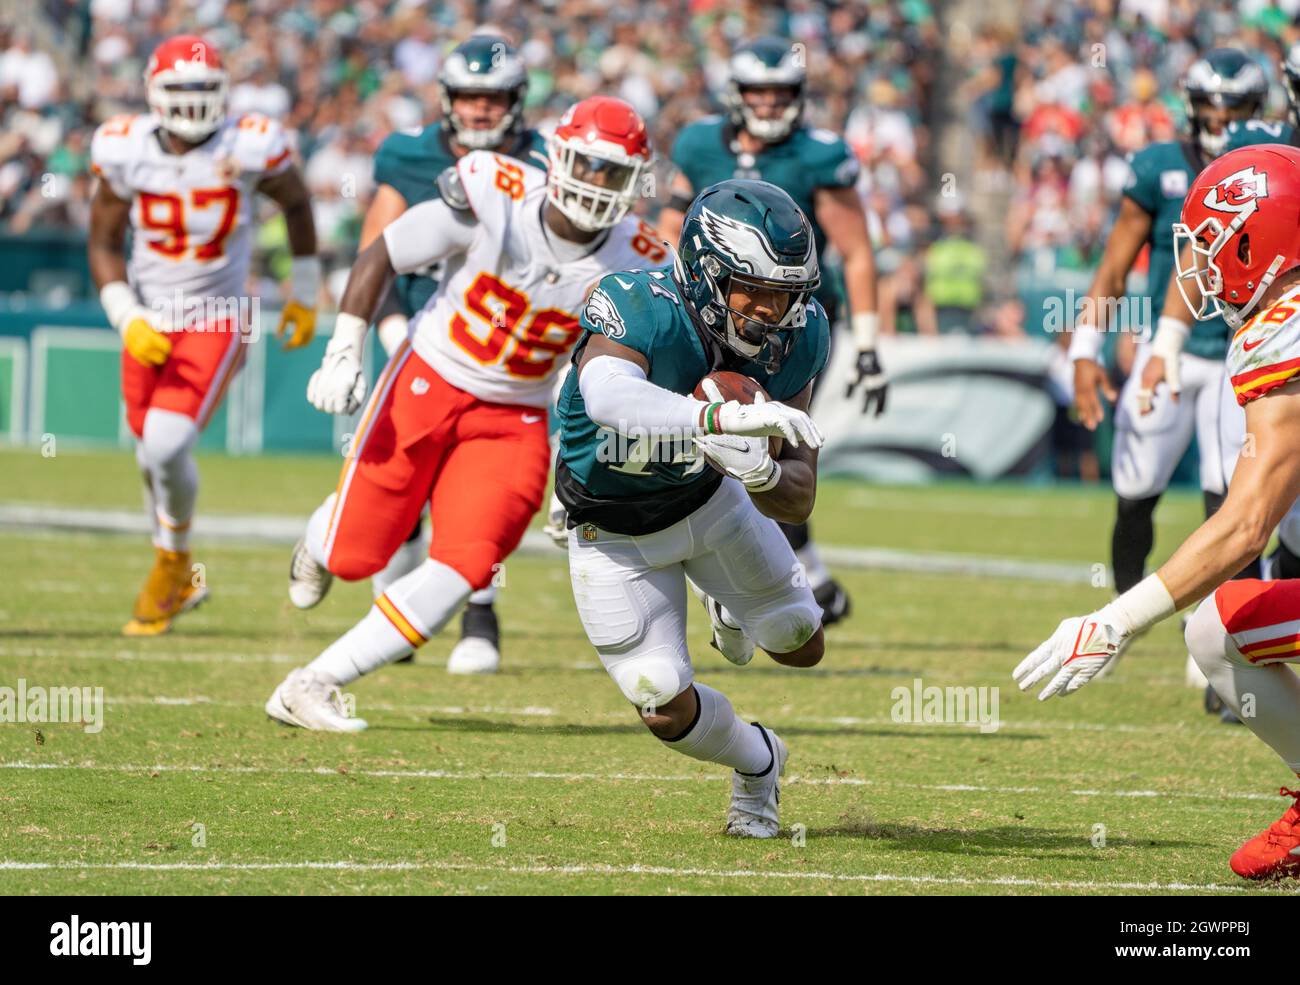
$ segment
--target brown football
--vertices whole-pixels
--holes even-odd
[[[743,404],[753,404],[756,394],[761,393],[770,399],[764,389],[756,380],[739,373],[728,371],[715,371],[704,378],[714,380],[725,401],[735,400]],[[782,438],[773,436],[769,440],[770,453],[774,459],[779,457],[782,445]],[[703,388],[703,379],[694,389],[694,397],[701,400],[709,399]]]

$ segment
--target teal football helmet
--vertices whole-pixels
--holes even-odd
[[[1243,119],[1255,118],[1261,112],[1268,95],[1269,83],[1262,69],[1250,56],[1235,48],[1215,48],[1193,62],[1182,83],[1185,108],[1193,137],[1204,152],[1214,158],[1222,153],[1228,138],[1225,129],[1216,134],[1207,131],[1198,111],[1208,107],[1225,108],[1244,112]]]
[[[744,44],[734,51],[729,64],[729,78],[724,100],[732,123],[765,142],[779,142],[788,137],[798,122],[803,111],[806,71],[803,47],[777,37],[764,37]],[[743,93],[746,88],[792,88],[795,97],[779,116],[771,119],[762,118],[744,101]]]
[[[821,280],[815,239],[810,222],[788,194],[771,183],[755,180],[729,179],[706,188],[694,199],[685,216],[673,273],[693,322],[728,351],[776,373],[805,324],[808,305]],[[763,307],[775,312],[771,320],[756,320],[731,306],[731,294],[738,289],[764,299]]]
[[[528,82],[525,64],[515,48],[500,36],[487,34],[473,36],[455,48],[447,57],[439,74],[443,113],[460,144],[469,149],[493,149],[501,146],[510,135],[519,132],[523,125],[523,111]],[[491,129],[475,129],[464,124],[452,110],[453,95],[476,92],[505,93],[511,97],[510,106],[499,125]]]

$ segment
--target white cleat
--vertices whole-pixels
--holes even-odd
[[[351,716],[344,702],[341,690],[333,681],[305,668],[295,668],[275,690],[266,703],[265,710],[270,717],[285,724],[312,730],[343,732],[358,732],[367,729],[367,721]]]
[[[731,803],[728,811],[725,833],[732,836],[765,839],[777,836],[779,829],[780,778],[783,774],[788,754],[787,748],[782,739],[769,729],[753,722],[751,726],[760,729],[766,738],[773,753],[773,762],[768,772],[761,777],[744,775],[737,771],[733,773],[733,786]]]
[[[304,540],[300,539],[294,547],[291,561],[288,592],[291,603],[299,609],[309,609],[317,605],[328,592],[334,577],[330,571],[317,563],[308,550]]]
[[[698,588],[693,582],[688,580],[691,590],[703,604],[710,619],[713,635],[711,645],[721,653],[729,661],[738,666],[743,666],[751,662],[755,649],[755,644],[739,626],[727,619],[725,609],[721,604]]]
[[[461,639],[450,654],[447,664],[447,672],[455,674],[494,674],[500,669],[501,657],[498,648],[489,640],[479,637],[469,636]]]

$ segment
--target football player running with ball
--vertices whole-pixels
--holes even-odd
[[[1273,530],[1300,494],[1300,296],[1300,150],[1284,145],[1260,145],[1229,152],[1194,178],[1173,237],[1179,287],[1199,321],[1222,315],[1233,329],[1226,365],[1238,402],[1245,407],[1246,430],[1255,437],[1255,455],[1239,457],[1224,503],[1159,569],[1097,612],[1064,620],[1052,635],[1012,672],[1022,690],[1046,681],[1039,700],[1073,693],[1094,678],[1140,632],[1202,598],[1184,634],[1190,652],[1225,705],[1300,776],[1300,678],[1285,664],[1300,660],[1300,580],[1229,580],[1266,546]],[[1277,822],[1241,847],[1230,859],[1233,872],[1250,879],[1300,876],[1300,792],[1283,787],[1282,794],[1297,799]]]
[[[781,664],[809,668],[823,656],[822,612],[777,522],[804,523],[813,509],[820,434],[807,414],[813,381],[827,361],[830,327],[814,296],[820,277],[812,226],[788,194],[765,181],[726,180],[704,190],[687,210],[673,270],[613,274],[604,278],[582,312],[583,335],[557,405],[562,429],[555,490],[568,511],[570,572],[575,599],[585,630],[610,675],[655,737],[676,752],[734,770],[727,833],[766,839],[778,834],[779,781],[787,758],[787,746],[770,728],[741,721],[724,694],[695,680],[685,635],[687,579],[706,594],[718,648],[735,664],[749,661],[755,642]],[[766,390],[751,404],[723,400],[715,382],[704,377],[721,369],[750,376]],[[777,459],[771,456],[769,435],[783,439]],[[709,401],[691,396],[701,380]]]
[[[367,724],[346,714],[338,689],[419,647],[456,615],[473,592],[487,587],[541,505],[551,461],[546,415],[555,375],[580,332],[576,313],[598,281],[610,271],[665,263],[669,251],[649,227],[629,215],[652,157],[644,123],[628,103],[606,97],[589,97],[567,111],[550,139],[550,171],[483,150],[464,155],[441,178],[441,197],[417,204],[395,221],[361,254],[352,269],[322,366],[308,383],[308,400],[325,413],[354,413],[365,392],[361,355],[365,333],[394,277],[445,260],[449,270],[380,376],[359,425],[337,488],[308,521],[304,540],[309,570],[293,565],[301,591],[323,591],[331,577],[366,579],[385,566],[428,503],[433,533],[428,558],[381,593],[365,617],[306,667],[293,670],[267,701],[267,714],[284,723],[320,730],[357,731]]]
[[[268,196],[282,208],[293,255],[289,294],[277,331],[289,349],[306,345],[313,337],[321,274],[309,196],[280,124],[256,114],[227,117],[228,78],[216,49],[198,36],[180,35],[161,43],[149,60],[145,78],[151,115],[122,116],[105,122],[95,133],[91,149],[92,170],[98,179],[91,207],[88,259],[109,323],[122,335],[122,391],[153,528],[154,562],[122,632],[138,637],[168,632],[174,619],[204,601],[206,588],[192,579],[189,534],[200,482],[192,449],[241,365],[250,335],[251,306],[245,304],[258,193]]]

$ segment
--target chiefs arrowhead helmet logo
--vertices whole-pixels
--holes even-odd
[[[1257,199],[1268,198],[1267,173],[1257,170],[1253,164],[1226,177],[1208,190],[1204,196],[1203,203],[1208,208],[1227,213],[1237,214],[1254,210],[1257,206]]]

